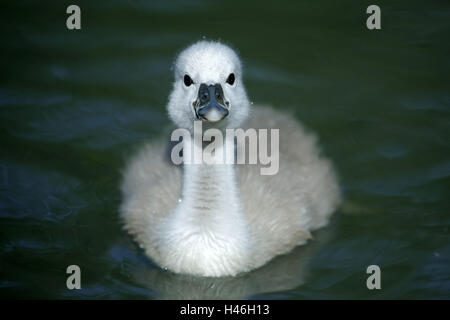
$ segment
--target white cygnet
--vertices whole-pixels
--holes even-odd
[[[340,194],[335,173],[330,161],[321,156],[315,135],[307,132],[292,116],[278,109],[250,104],[242,80],[242,68],[239,56],[229,47],[219,42],[201,41],[190,46],[180,53],[176,59],[174,71],[175,80],[167,107],[170,118],[176,126],[193,132],[194,121],[201,120],[205,128],[218,128],[224,131],[231,128],[279,129],[279,171],[273,175],[261,175],[261,164],[186,164],[176,167],[167,155],[170,139],[149,143],[131,158],[125,170],[122,187],[123,199],[121,214],[126,229],[144,249],[147,255],[161,267],[177,273],[216,277],[231,276],[260,267],[276,256],[288,252],[295,247],[306,243],[311,237],[311,232],[326,225],[331,215],[340,203]],[[238,148],[234,146],[228,148],[227,152],[235,152]]]

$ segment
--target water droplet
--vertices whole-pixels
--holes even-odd
[[[434,252],[434,256],[436,257],[440,257],[440,254],[438,252]]]
[[[182,201],[181,197],[180,199],[179,197],[178,202],[181,203]]]
[[[139,247],[142,249],[145,247],[141,244],[139,244]]]
[[[255,103],[252,101],[249,103],[252,105]]]

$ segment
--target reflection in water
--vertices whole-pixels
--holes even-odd
[[[136,270],[133,275],[137,283],[155,292],[158,299],[246,299],[258,294],[283,291],[297,288],[306,282],[309,271],[309,262],[313,256],[328,239],[333,235],[333,219],[329,226],[313,234],[315,238],[306,245],[297,247],[288,254],[279,256],[260,268],[236,277],[210,278],[182,275],[164,271],[158,268],[148,268]]]

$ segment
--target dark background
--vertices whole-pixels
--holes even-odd
[[[0,6],[0,295],[7,298],[102,298],[231,297],[282,299],[326,298],[409,299],[450,298],[450,208],[448,199],[450,187],[450,95],[449,91],[450,5],[447,1],[254,1],[10,1]],[[293,111],[297,119],[319,135],[325,154],[332,159],[339,173],[346,200],[342,208],[317,241],[250,274],[236,279],[208,280],[177,276],[157,269],[121,228],[118,217],[120,174],[126,160],[142,143],[157,138],[169,123],[165,108],[172,81],[171,65],[176,53],[188,45],[203,38],[223,41],[235,48],[243,59],[246,85],[250,99],[257,104],[268,104],[280,109]],[[380,265],[382,272],[382,290],[369,291],[366,287],[366,267],[372,264]],[[82,30],[70,31],[66,28],[66,7],[75,3],[81,7]],[[72,264],[80,265],[82,272],[82,290],[66,289],[66,267]],[[366,9],[371,3],[381,6],[381,30],[371,31],[366,28]]]

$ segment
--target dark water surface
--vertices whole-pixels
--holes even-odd
[[[1,6],[0,113],[0,295],[12,298],[201,298],[232,297],[281,299],[335,298],[450,298],[450,82],[450,4],[446,1],[376,1],[382,10],[382,30],[370,31],[365,27],[366,7],[373,2],[357,1],[261,1],[250,3],[239,1],[75,1],[82,9],[82,31],[68,31],[65,24],[67,1],[11,1]],[[168,123],[165,108],[172,81],[171,63],[176,53],[189,44],[204,37],[222,40],[236,48],[244,61],[246,86],[251,100],[294,112],[297,118],[320,135],[322,147],[338,168],[346,201],[330,225],[316,235],[316,241],[249,274],[229,279],[200,279],[180,276],[158,269],[121,229],[118,217],[120,172],[126,160],[139,145],[160,135]],[[382,290],[369,291],[366,287],[366,267],[372,264],[380,265],[382,272]],[[82,272],[82,290],[66,289],[66,267],[72,264],[80,265]]]

